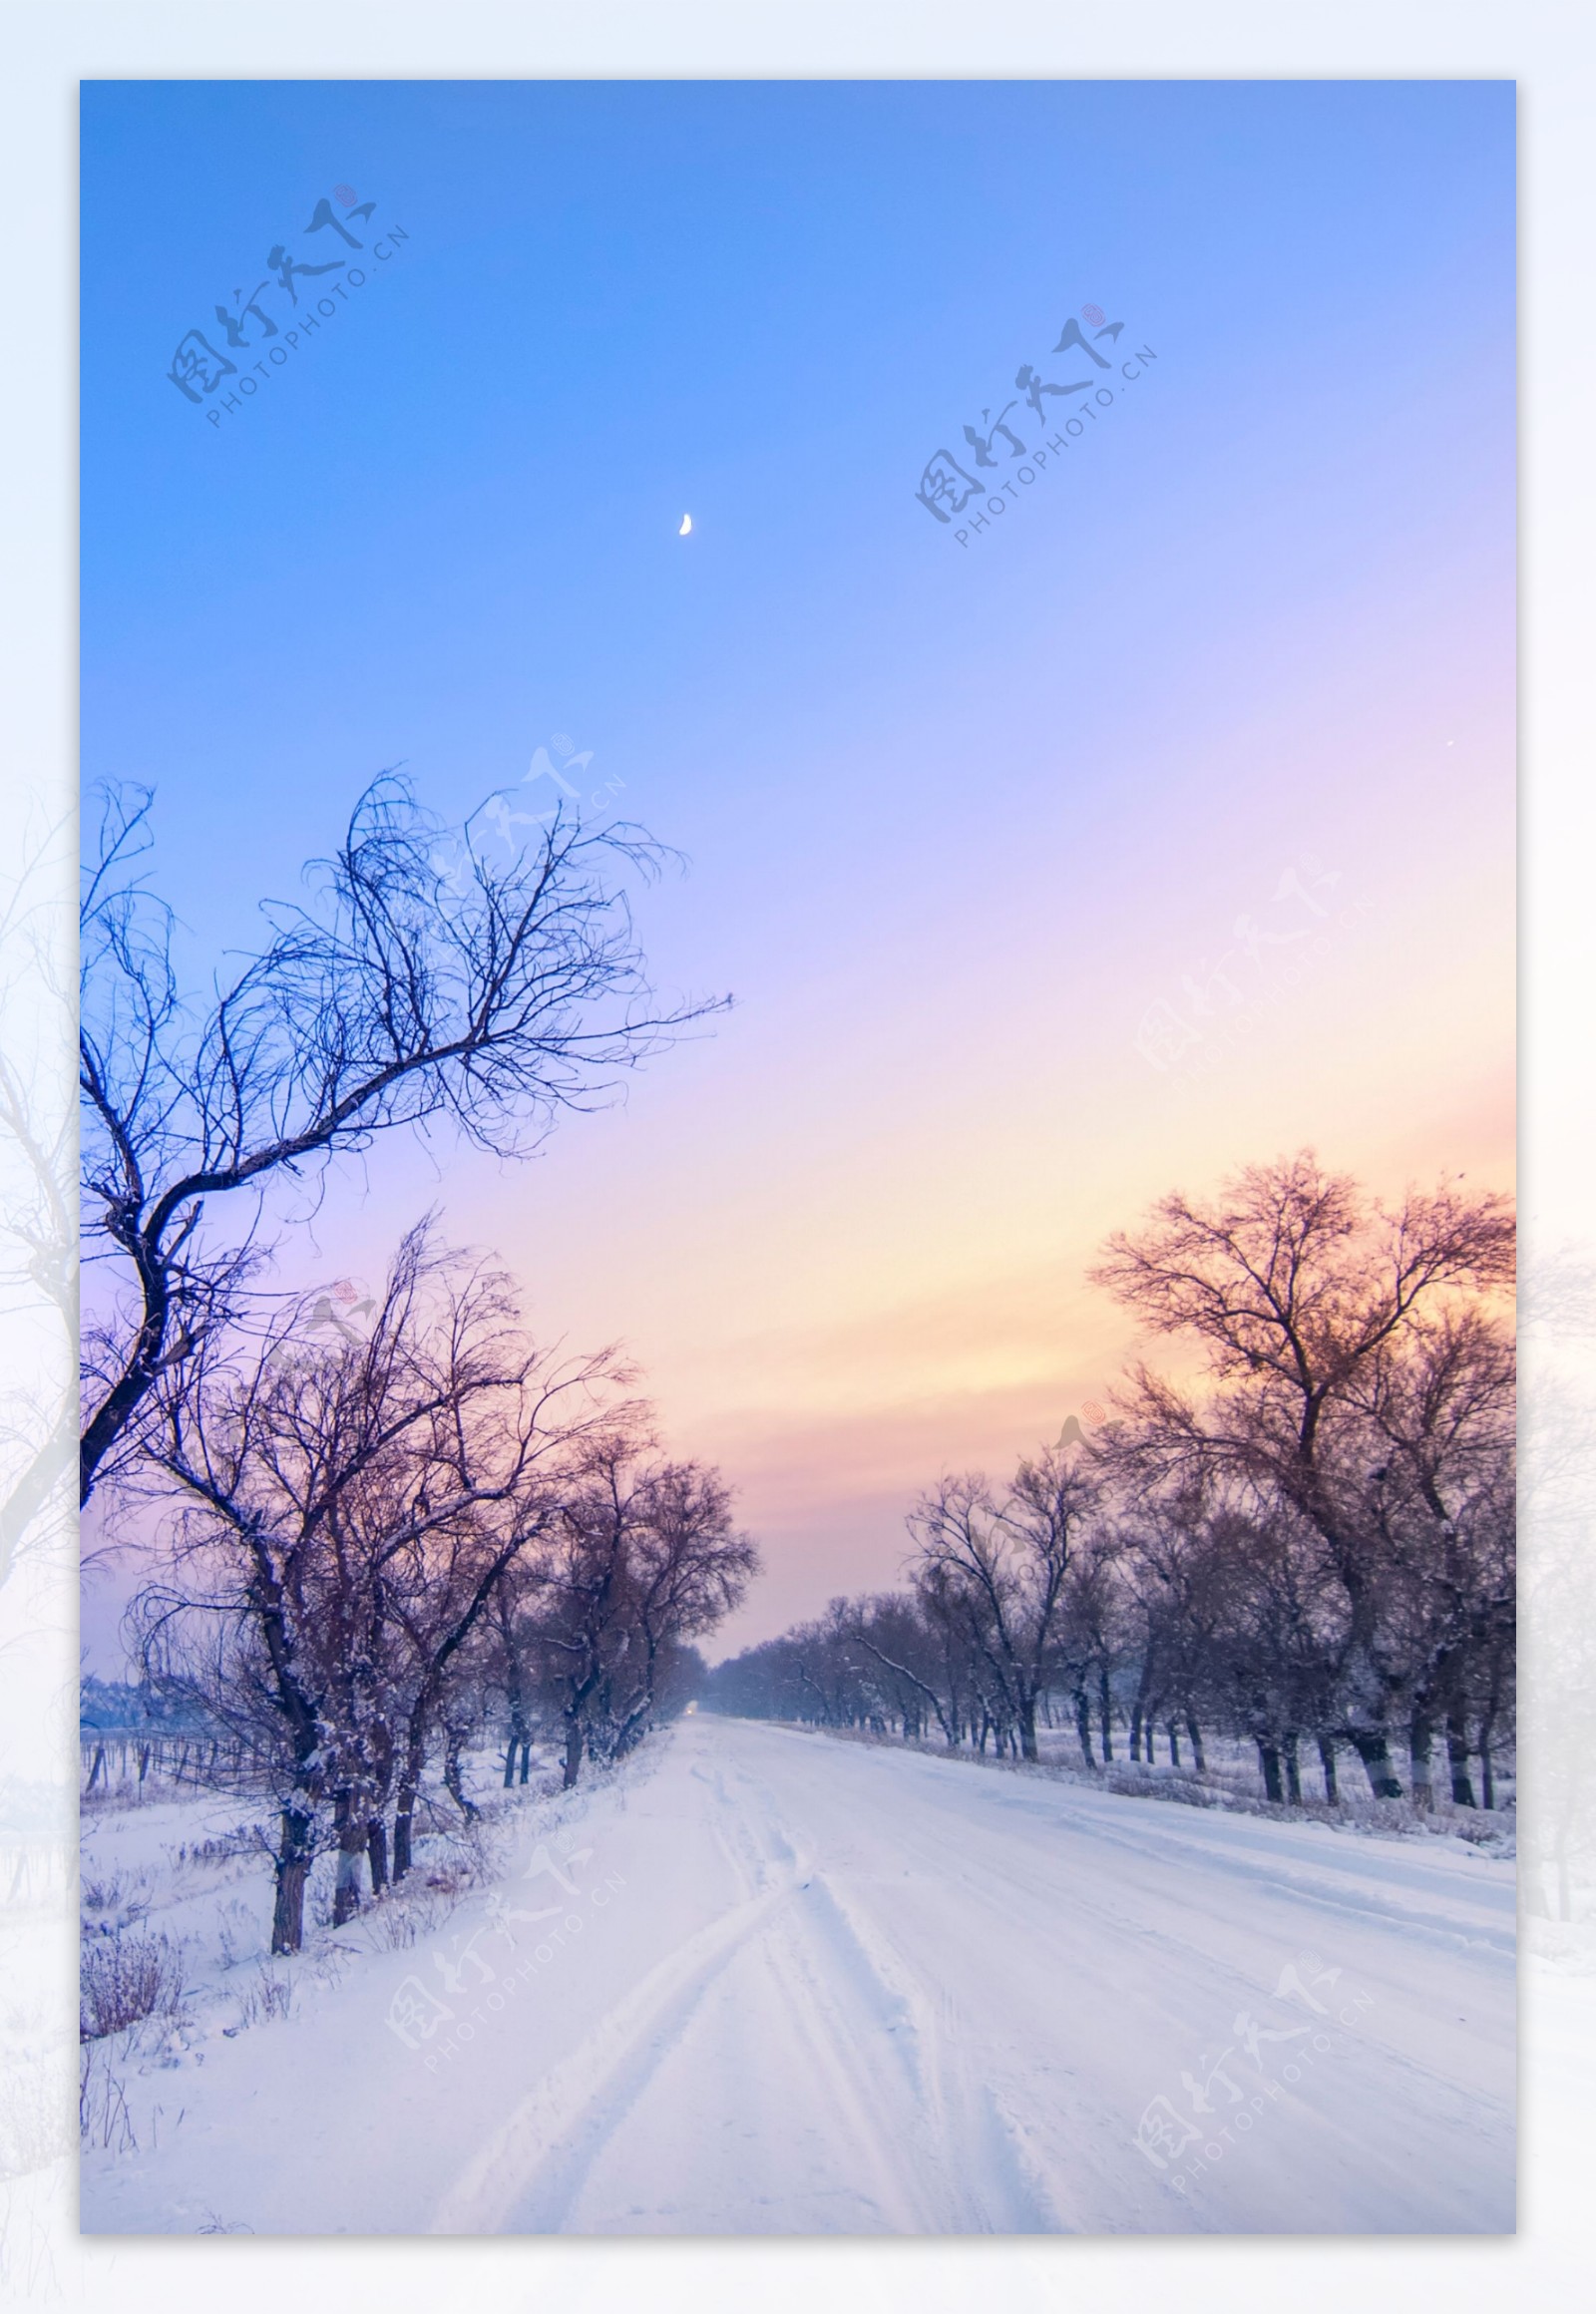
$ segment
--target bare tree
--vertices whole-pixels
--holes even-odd
[[[7,1032],[0,1068],[0,1303],[6,1317],[42,1321],[43,1339],[30,1335],[31,1374],[0,1402],[0,1586],[4,1585],[19,1555],[46,1531],[61,1533],[71,1497],[60,1492],[70,1470],[74,1422],[70,1373],[76,1283],[76,1226],[71,1202],[73,1118],[58,1088],[57,1056],[71,1039],[70,980],[63,982],[50,879],[66,856],[61,831],[52,829],[36,845],[30,835],[24,860],[0,904],[0,987]],[[55,1386],[64,1352],[69,1359],[65,1389]]]
[[[1377,1370],[1411,1351],[1424,1326],[1461,1299],[1500,1289],[1512,1276],[1513,1223],[1503,1200],[1444,1188],[1387,1211],[1307,1154],[1240,1172],[1210,1206],[1171,1194],[1139,1235],[1117,1235],[1092,1276],[1128,1305],[1154,1334],[1193,1337],[1204,1350],[1213,1391],[1204,1401],[1140,1366],[1118,1406],[1129,1420],[1111,1449],[1120,1476],[1146,1484],[1178,1475],[1236,1480],[1310,1524],[1328,1551],[1350,1611],[1340,1678],[1347,1736],[1361,1754],[1377,1797],[1400,1793],[1389,1748],[1397,1689],[1382,1652],[1381,1536],[1370,1505],[1371,1459],[1363,1399]]]
[[[502,1695],[509,1720],[503,1782],[508,1790],[518,1777],[523,1786],[529,1778],[537,1706],[537,1677],[529,1609],[528,1571],[525,1564],[506,1570],[492,1593],[484,1635],[484,1684],[490,1692]]]
[[[1485,1805],[1495,1802],[1494,1746],[1513,1725],[1514,1354],[1495,1300],[1511,1274],[1512,1221],[1502,1201],[1443,1190],[1388,1212],[1305,1157],[1238,1175],[1211,1208],[1166,1198],[1140,1236],[1115,1238],[1099,1275],[1159,1333],[1194,1336],[1207,1354],[1206,1385],[1181,1387],[1141,1364],[1115,1397],[1121,1418],[1030,1464],[1000,1499],[978,1477],[946,1479],[910,1513],[918,1544],[910,1596],[832,1601],[826,1616],[716,1669],[707,1694],[720,1708],[835,1726],[892,1726],[917,1735],[930,1709],[948,1743],[1037,1756],[1036,1719],[1067,1698],[1086,1766],[1113,1763],[1115,1721],[1127,1718],[1131,1760],[1152,1766],[1161,1733],[1174,1768],[1187,1741],[1198,1774],[1208,1773],[1202,1724],[1255,1744],[1266,1801],[1303,1802],[1304,1743],[1316,1746],[1326,1801],[1338,1805],[1337,1745],[1356,1748],[1378,1799],[1401,1798],[1390,1737],[1405,1733],[1415,1806],[1431,1805],[1433,1743],[1444,1735],[1453,1803],[1472,1807],[1475,1756]]]
[[[623,1375],[608,1355],[559,1362],[526,1342],[505,1277],[436,1249],[425,1225],[406,1238],[389,1274],[368,1340],[309,1358],[280,1356],[292,1316],[251,1355],[207,1338],[197,1347],[193,1379],[161,1390],[162,1427],[147,1436],[148,1467],[188,1502],[170,1539],[168,1570],[142,1591],[129,1614],[149,1674],[189,1691],[212,1719],[239,1728],[262,1762],[281,1809],[272,1950],[300,1948],[305,1877],[319,1841],[339,1847],[338,1916],[353,1908],[361,1852],[385,1869],[385,1841],[373,1849],[372,1831],[395,1784],[394,1873],[408,1868],[415,1797],[444,1679],[508,1567],[548,1530],[570,1460],[601,1421],[613,1419],[612,1391]]]
[[[923,1733],[928,1707],[947,1745],[954,1748],[961,1739],[956,1701],[949,1679],[946,1653],[938,1649],[933,1632],[911,1598],[884,1593],[858,1601],[854,1609],[853,1636],[858,1649],[873,1663],[883,1700],[907,1736],[918,1736]]]
[[[621,1753],[633,1745],[654,1716],[664,1677],[685,1641],[712,1631],[742,1600],[760,1565],[754,1542],[733,1525],[731,1492],[718,1473],[695,1462],[664,1462],[644,1466],[634,1487],[641,1515],[635,1529],[629,1585],[638,1644],[632,1651],[629,1691],[615,1714],[614,1748]]]
[[[1453,1800],[1472,1806],[1470,1724],[1485,1719],[1491,1694],[1502,1709],[1502,1668],[1510,1662],[1514,1634],[1516,1557],[1513,1489],[1516,1383],[1513,1348],[1503,1329],[1479,1309],[1466,1309],[1416,1329],[1407,1345],[1372,1360],[1354,1395],[1372,1442],[1369,1513],[1380,1547],[1389,1685],[1405,1698],[1412,1795],[1421,1806],[1430,1804],[1432,1741],[1444,1734]],[[1482,1764],[1488,1757],[1488,1735],[1481,1740]]]
[[[129,1465],[145,1438],[158,1385],[192,1370],[200,1345],[235,1316],[267,1187],[311,1174],[391,1128],[448,1129],[499,1155],[527,1155],[562,1111],[602,1101],[617,1077],[715,1004],[660,1007],[651,999],[618,874],[656,872],[666,853],[642,831],[614,825],[596,832],[558,814],[528,855],[490,860],[467,827],[465,891],[441,846],[444,831],[388,773],[361,796],[336,856],[310,865],[308,904],[264,903],[270,938],[200,1005],[179,988],[171,910],[147,889],[138,864],[148,847],[149,795],[122,792],[109,799],[83,906],[84,1201],[93,1243],[114,1274],[108,1308],[88,1336],[79,1494],[86,1500],[98,1477]],[[212,1226],[212,1202],[245,1191],[247,1217],[226,1236]]]
[[[1036,1760],[1036,1710],[1053,1672],[1065,1572],[1072,1538],[1097,1504],[1096,1481],[1069,1456],[1053,1450],[1021,1463],[1009,1490],[998,1499],[980,1477],[946,1479],[911,1511],[908,1522],[919,1547],[914,1569],[923,1595],[939,1614],[963,1629],[988,1677],[989,1709],[1016,1734],[1022,1758]]]
[[[564,1781],[577,1782],[586,1752],[609,1759],[634,1744],[655,1711],[663,1662],[671,1648],[711,1629],[739,1602],[759,1564],[753,1544],[732,1527],[729,1493],[717,1474],[694,1464],[661,1462],[635,1426],[617,1426],[590,1448],[581,1484],[567,1493],[554,1524],[534,1595],[534,1629],[547,1687],[557,1702],[565,1748]]]

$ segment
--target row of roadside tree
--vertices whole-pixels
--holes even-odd
[[[280,1284],[303,1270],[310,1223],[331,1176],[396,1132],[517,1160],[533,1154],[562,1117],[605,1101],[622,1075],[721,1000],[657,1001],[634,937],[627,884],[656,875],[672,857],[641,829],[555,816],[524,851],[510,847],[502,805],[451,831],[421,809],[403,780],[384,774],[359,799],[334,857],[307,866],[300,900],[263,905],[265,934],[200,987],[185,972],[186,936],[150,881],[151,797],[126,787],[108,792],[82,907],[82,1211],[87,1245],[79,1498],[95,1503],[107,1549],[141,1570],[126,1622],[141,1714],[174,1716],[200,1733],[188,1765],[270,1802],[276,1823],[273,1951],[298,1951],[313,1860],[335,1850],[334,1922],[411,1871],[428,1809],[474,1815],[462,1755],[490,1724],[505,1733],[505,1780],[526,1776],[535,1739],[558,1743],[566,1783],[634,1747],[654,1716],[680,1706],[698,1674],[692,1644],[740,1600],[757,1562],[717,1473],[664,1451],[618,1355],[555,1353],[528,1336],[513,1281],[496,1265],[449,1250],[430,1220],[406,1235],[380,1286],[355,1312]]]
[[[1505,1202],[1448,1185],[1389,1210],[1306,1155],[1239,1173],[1210,1204],[1168,1196],[1139,1231],[1114,1237],[1093,1275],[1134,1314],[1146,1336],[1177,1346],[1185,1379],[1136,1363],[1094,1431],[1071,1419],[1059,1444],[1022,1460],[1006,1486],[973,1475],[944,1476],[911,1510],[907,1585],[894,1593],[833,1601],[826,1615],[717,1667],[705,1695],[712,1708],[750,1716],[886,1731],[1036,1759],[1041,1724],[1072,1727],[1084,1766],[1112,1761],[1119,1729],[1128,1756],[1205,1767],[1204,1730],[1255,1744],[1266,1797],[1299,1801],[1309,1760],[1327,1801],[1339,1799],[1338,1759],[1359,1761],[1373,1796],[1430,1804],[1439,1752],[1455,1803],[1495,1805],[1498,1754],[1512,1739],[1514,1684],[1514,1358],[1506,1309],[1514,1233]]]
[[[245,1750],[251,1781],[275,1794],[280,1822],[273,1949],[299,1949],[306,1873],[320,1845],[337,1846],[334,1925],[412,1868],[416,1816],[430,1759],[463,1817],[477,1813],[462,1777],[462,1754],[489,1720],[506,1731],[504,1780],[525,1779],[534,1738],[556,1734],[569,1787],[588,1758],[608,1763],[632,1749],[655,1716],[691,1690],[689,1644],[739,1602],[757,1563],[753,1544],[734,1527],[727,1489],[713,1471],[663,1455],[615,1357],[554,1358],[525,1337],[506,1275],[435,1246],[423,1227],[400,1247],[364,1340],[304,1349],[302,1305],[289,1306],[248,1350],[224,1341],[202,1350],[145,1445],[143,1486],[165,1512],[157,1573],[139,1589],[128,1618],[145,1681]]]

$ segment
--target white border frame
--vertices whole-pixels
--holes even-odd
[[[0,12],[0,215],[7,217],[7,344],[0,369],[0,413],[19,513],[0,546],[0,639],[10,733],[0,764],[0,838],[14,859],[27,816],[69,821],[75,802],[77,82],[82,78],[1514,79],[1520,87],[1523,497],[1524,1035],[1525,1211],[1532,1252],[1596,1246],[1584,1209],[1596,1164],[1596,1080],[1585,992],[1596,989],[1596,917],[1589,867],[1596,529],[1591,409],[1596,305],[1590,183],[1596,147],[1596,12],[1564,0],[1098,0],[1092,5],[951,0],[7,0]],[[1097,2314],[1131,2314],[1153,2296],[1190,2314],[1290,2305],[1295,2314],[1339,2314],[1354,2294],[1434,2292],[1454,2314],[1533,2294],[1538,2314],[1587,2304],[1596,2260],[1584,2209],[1596,2124],[1596,1929],[1584,1974],[1525,1960],[1522,2231],[1514,2242],[1442,2239],[686,2242],[79,2239],[74,2153],[0,2190],[1,2301],[64,2300],[128,2314],[206,2307],[223,2288],[230,2313],[351,2304],[410,2314],[469,2289],[500,2305],[587,2314],[647,2300],[661,2314],[808,2309],[815,2296],[877,2314],[960,2314],[1002,2293],[1049,2310],[1087,2297]],[[64,1563],[25,1600],[0,1592],[0,1651],[20,1649],[71,1697],[76,1675],[71,1579]],[[65,2005],[76,1948],[65,1917],[58,1951],[32,1991]],[[32,1774],[63,1773],[42,1736]],[[1586,1767],[1582,1807],[1596,1817],[1596,1779]]]

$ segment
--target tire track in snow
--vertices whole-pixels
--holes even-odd
[[[713,1836],[747,1893],[742,1902],[671,1952],[522,2101],[445,2193],[428,2230],[437,2233],[558,2232],[609,2141],[646,2100],[657,2074],[684,2040],[710,1991],[753,1940],[767,1936],[811,1885],[768,1790],[735,1764],[697,1759],[688,1772],[716,1802]],[[830,2073],[834,2102],[862,2118],[865,2108],[849,2067],[823,2039],[811,2037],[810,2051]],[[805,1973],[789,1927],[784,1939],[789,1976]],[[907,2212],[905,2230],[916,2230],[918,2216]]]
[[[847,2231],[1031,2233],[1058,2229],[1059,2220],[991,2092],[978,2080],[942,1997],[917,1978],[875,1922],[862,1917],[857,1890],[844,1899],[826,1874],[803,1867],[772,1794],[760,1779],[717,1762],[690,1770],[724,1811],[713,1830],[750,1895],[667,1957],[513,2112],[442,2197],[432,2232],[559,2232],[570,2226],[597,2173],[626,2167],[610,2150],[625,2133],[655,2143],[672,2130],[674,2093],[669,2075],[692,2074],[729,2027],[750,2070],[779,2057],[789,2123],[808,2108],[854,2217]],[[706,2020],[706,2005],[721,1995],[729,2014]]]
[[[442,2197],[428,2230],[435,2234],[557,2230],[551,2223],[505,2224],[518,2203],[539,2197],[540,2175],[575,2164],[586,2167],[602,2134],[601,2124],[589,2145],[582,2124],[603,2104],[622,2110],[633,2101],[721,1970],[792,1893],[791,1881],[772,1885],[702,1929],[665,1958],[517,2107]],[[551,2186],[559,2199],[559,2180],[551,2174]]]
[[[827,1746],[827,1760],[776,1732],[694,1730],[673,1737],[676,1773],[658,1797],[730,1871],[731,1906],[665,1954],[512,2110],[438,2202],[433,2232],[940,2234],[1270,2229],[1255,2212],[1297,2206],[1299,2163],[1334,2176],[1387,2227],[1471,2226],[1464,2196],[1391,2175],[1397,2106],[1450,2145],[1511,2128],[1426,2025],[1405,2052],[1367,2040],[1269,2124],[1270,2138],[1225,2172],[1215,2201],[1180,2202],[1129,2141],[1140,2106],[1260,1989],[1259,1956],[1345,1917],[1407,1984],[1436,2006],[1432,1970],[1474,1909],[1469,1888],[1453,1922],[1425,1917],[1450,1894],[1438,1876],[1367,1892],[1384,1859],[1213,1852],[1196,1828],[1124,1822],[971,1782],[968,1768],[918,1773],[901,1760]],[[1488,1935],[1467,1959],[1496,1966]]]

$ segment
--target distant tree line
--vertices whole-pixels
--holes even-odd
[[[89,1674],[80,1683],[79,1706],[80,1732],[87,1736],[103,1732],[128,1736],[216,1733],[189,1699],[161,1695],[147,1686],[124,1681],[110,1682]]]
[[[1299,1801],[1309,1761],[1327,1800],[1339,1798],[1339,1762],[1351,1755],[1379,1798],[1407,1794],[1429,1805],[1440,1746],[1455,1803],[1495,1805],[1496,1758],[1514,1724],[1514,1353],[1503,1307],[1514,1237],[1505,1203],[1447,1186],[1387,1211],[1307,1155],[1240,1173],[1211,1205],[1168,1196],[1140,1232],[1114,1237],[1093,1275],[1157,1335],[1197,1354],[1190,1384],[1137,1364],[1115,1394],[1114,1420],[1022,1462],[1005,1488],[978,1476],[946,1477],[911,1510],[907,1588],[833,1603],[823,1617],[717,1667],[704,1690],[710,1708],[748,1716],[888,1731],[1036,1759],[1038,1720],[1072,1728],[1085,1766],[1111,1761],[1121,1729],[1128,1757],[1205,1766],[1204,1729],[1251,1740],[1269,1800]]]

